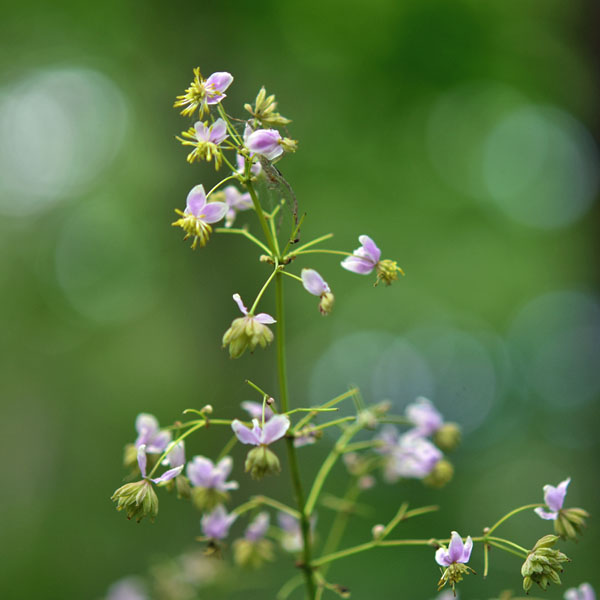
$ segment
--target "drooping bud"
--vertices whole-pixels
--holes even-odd
[[[236,564],[246,568],[255,569],[260,568],[266,562],[274,561],[273,543],[266,539],[262,539],[255,542],[242,538],[235,541],[233,545],[233,551],[234,561]]]
[[[270,450],[265,445],[261,445],[250,450],[246,458],[245,465],[245,471],[250,473],[251,477],[257,481],[268,475],[278,474],[281,470],[280,462],[277,456]]]
[[[259,120],[264,127],[272,127],[285,126],[292,121],[284,117],[276,111],[277,103],[274,95],[267,96],[265,88],[262,87],[257,95],[254,108],[247,102],[244,107],[255,119]]]
[[[459,425],[455,423],[449,422],[443,424],[435,433],[433,438],[434,442],[439,448],[445,452],[450,452],[457,448],[461,440],[461,431]]]
[[[562,539],[576,539],[577,535],[580,534],[585,526],[585,519],[589,517],[589,513],[583,509],[579,508],[564,508],[558,511],[558,515],[554,522],[554,530]]]
[[[538,540],[534,547],[529,553],[521,568],[521,573],[523,577],[523,589],[528,593],[534,583],[545,590],[550,583],[561,584],[559,573],[563,571],[561,563],[569,561],[568,557],[558,550],[552,548],[559,538],[557,535],[546,535]]]
[[[454,473],[454,467],[447,459],[438,460],[430,472],[423,480],[424,484],[436,488],[442,488],[452,480]]]
[[[332,292],[326,292],[321,296],[319,304],[319,309],[322,315],[326,315],[330,314],[334,304],[335,298]]]
[[[140,481],[126,484],[116,490],[110,500],[117,502],[117,511],[126,510],[128,519],[135,518],[138,523],[145,517],[149,517],[153,522],[158,513],[158,499],[150,481],[144,479]]]

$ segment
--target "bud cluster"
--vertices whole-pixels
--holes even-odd
[[[559,537],[555,535],[546,535],[538,540],[533,549],[531,550],[521,568],[521,573],[523,577],[523,589],[528,593],[534,582],[544,590],[545,590],[550,583],[560,584],[561,580],[559,574],[563,572],[562,563],[569,561],[568,557],[560,551],[553,548]]]

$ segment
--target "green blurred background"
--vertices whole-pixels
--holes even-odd
[[[269,2],[34,2],[3,5],[0,104],[1,447],[5,472],[0,500],[2,598],[99,599],[113,582],[194,547],[199,517],[188,505],[161,499],[161,516],[154,525],[129,523],[108,499],[122,479],[121,447],[135,438],[134,417],[141,411],[152,412],[166,425],[188,407],[212,403],[220,414],[236,417],[240,400],[253,399],[243,381],[248,377],[275,390],[274,349],[232,362],[220,347],[220,336],[237,313],[231,293],[253,298],[266,272],[242,239],[215,235],[206,249],[193,253],[170,223],[192,185],[218,181],[209,166],[189,166],[175,136],[189,124],[170,106],[191,80],[192,67],[234,73],[225,108],[237,117],[263,84],[276,95],[300,150],[279,164],[308,215],[303,240],[334,230],[334,248],[355,249],[359,233],[373,236],[387,257],[397,259],[408,275],[388,290],[347,272],[327,256],[305,264],[322,271],[338,298],[334,313],[325,320],[317,314],[314,299],[297,288],[289,293],[290,376],[295,404],[319,403],[358,382],[367,401],[392,400],[398,412],[417,395],[430,396],[447,418],[464,424],[464,444],[452,459],[458,471],[449,487],[435,492],[416,483],[379,487],[365,495],[377,512],[348,531],[347,545],[368,538],[372,524],[389,518],[401,501],[443,504],[440,513],[406,525],[400,536],[446,536],[451,529],[475,534],[513,506],[541,500],[541,485],[573,477],[566,503],[597,511],[598,470],[600,302],[597,291],[598,95],[598,3],[575,0],[409,0]],[[334,566],[330,579],[351,587],[354,598],[434,598],[438,573],[431,550],[373,551]],[[257,576],[230,576],[226,589],[203,592],[199,597],[266,598],[294,571],[289,558]],[[495,555],[488,582],[472,575],[461,588],[461,599],[490,598],[504,588],[520,588],[519,560]],[[598,585],[595,549],[599,536],[593,517],[582,542],[565,548],[573,560],[563,578],[568,587],[587,580]],[[506,532],[529,546],[549,528],[540,519],[523,515],[506,526]],[[251,489],[289,498],[285,476],[258,486],[241,473],[241,448],[234,478],[243,483],[235,504]],[[215,431],[189,444],[187,454],[219,452],[223,438]],[[327,439],[318,447],[301,450],[307,479],[331,442]],[[332,489],[341,490],[343,470],[337,469]],[[562,590],[552,589],[547,598],[562,598]],[[481,554],[471,564],[481,573]]]

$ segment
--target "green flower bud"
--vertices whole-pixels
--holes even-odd
[[[262,126],[269,128],[283,126],[288,124],[292,121],[284,117],[276,111],[277,103],[274,95],[266,96],[266,90],[262,86],[255,100],[255,104],[254,108],[248,103],[244,104],[244,108],[255,118],[261,122]]]
[[[178,499],[185,499],[187,500],[191,498],[191,487],[188,478],[183,475],[179,475],[173,480],[174,482],[176,493]]]
[[[250,473],[252,479],[260,480],[266,475],[278,474],[281,470],[280,462],[277,456],[264,445],[260,445],[250,450],[246,458],[245,465],[245,471]]]
[[[455,423],[449,422],[443,424],[435,433],[433,439],[434,443],[444,452],[450,452],[456,449],[460,443],[461,439],[461,431],[459,425]]]
[[[259,321],[264,316],[245,315],[246,316],[235,319],[223,337],[223,346],[229,346],[229,351],[231,358],[239,358],[245,351],[247,347],[252,353],[259,344],[263,348],[273,341],[274,336],[271,330],[263,323]],[[274,322],[270,316],[270,322]],[[265,318],[269,315],[264,315]]]
[[[289,139],[291,138],[284,137],[280,142],[280,146],[287,152],[294,152],[296,151],[298,146],[298,142],[295,140]]]
[[[538,541],[527,557],[521,568],[521,574],[523,577],[523,588],[527,593],[534,583],[545,590],[550,583],[561,584],[559,573],[563,571],[561,563],[569,561],[568,557],[558,550],[552,548],[559,538],[554,535],[546,535],[538,540]]]
[[[191,498],[194,505],[198,510],[203,511],[210,512],[221,504],[225,504],[229,499],[229,494],[218,490],[214,488],[197,487],[193,487],[191,491]]]
[[[427,485],[436,488],[441,488],[443,487],[452,480],[454,473],[454,467],[448,460],[443,459],[438,461],[432,470],[422,481]]]
[[[264,538],[256,541],[249,540],[245,538],[241,538],[236,540],[233,545],[233,550],[234,562],[242,567],[255,569],[261,567],[265,562],[274,561],[273,545],[272,542]]]
[[[149,480],[142,480],[140,481],[126,484],[115,491],[110,500],[117,502],[117,511],[126,510],[128,519],[136,518],[139,523],[144,517],[148,516],[153,522],[158,513],[158,498]]]
[[[554,521],[554,530],[562,539],[576,539],[577,535],[582,533],[582,531],[585,526],[585,519],[589,517],[589,513],[583,509],[579,508],[570,508],[566,509],[559,509],[557,518]]]

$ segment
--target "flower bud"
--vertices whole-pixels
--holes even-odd
[[[260,445],[250,450],[246,458],[245,465],[245,471],[250,473],[252,479],[260,480],[266,475],[278,474],[281,470],[280,461],[276,455],[264,445]]]
[[[530,552],[527,557],[521,568],[521,573],[523,577],[523,589],[528,593],[534,583],[545,590],[550,583],[561,584],[559,573],[563,571],[560,563],[569,561],[567,556],[558,550],[551,548],[559,538],[554,535],[546,535],[539,540]]]
[[[197,509],[203,512],[210,512],[221,504],[225,504],[229,499],[229,494],[228,494],[213,487],[208,487],[194,486],[191,490],[191,498],[194,505]]]
[[[265,562],[269,562],[274,560],[273,546],[272,542],[264,538],[256,541],[252,541],[245,538],[241,538],[236,540],[233,545],[233,552],[234,562],[238,565],[247,568],[256,569],[261,567]]]
[[[142,480],[137,482],[125,484],[114,492],[111,500],[117,502],[117,511],[126,510],[128,519],[136,518],[138,523],[147,515],[153,522],[158,513],[158,498],[149,480]]]
[[[436,463],[428,475],[422,481],[427,485],[436,488],[442,488],[452,480],[454,473],[454,468],[452,464],[444,458],[436,462]]]
[[[323,316],[328,315],[331,311],[333,307],[334,301],[335,299],[333,293],[329,292],[326,292],[321,295],[319,305],[319,310]]]
[[[564,539],[576,539],[577,535],[580,534],[585,526],[585,518],[589,518],[589,513],[583,509],[579,508],[572,508],[564,509],[564,508],[558,511],[558,515],[554,522],[554,529],[557,535]]]
[[[259,344],[263,349],[272,341],[274,336],[271,330],[265,325],[252,316],[247,316],[234,319],[230,327],[225,333],[223,337],[223,346],[229,346],[230,358],[239,358],[245,351],[248,347],[252,353]]]
[[[285,137],[280,141],[280,145],[282,149],[286,152],[294,152],[296,151],[298,146],[298,142],[289,138]]]
[[[380,539],[383,534],[385,530],[385,526],[381,524],[376,524],[378,525],[373,526],[372,531],[371,529],[372,536],[374,540]]]
[[[440,426],[435,433],[433,439],[434,443],[444,452],[450,452],[456,449],[460,443],[461,439],[461,431],[459,425],[455,423],[449,422]]]
[[[185,499],[187,500],[191,498],[191,487],[188,479],[183,475],[178,475],[174,480],[175,489],[178,499]]]

